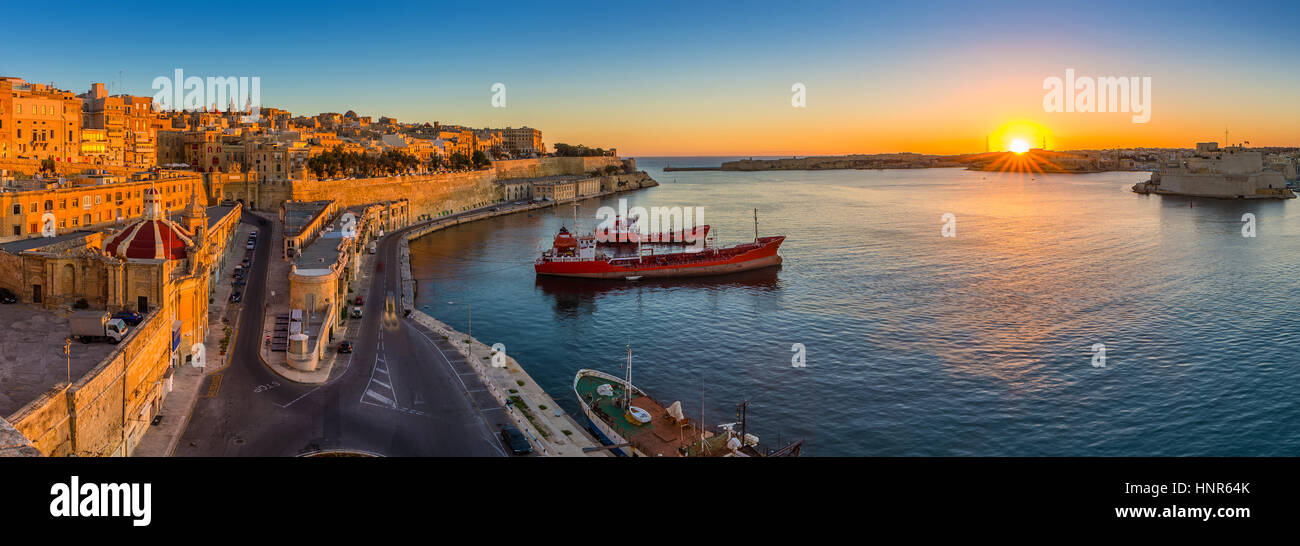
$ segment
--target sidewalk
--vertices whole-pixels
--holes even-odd
[[[238,266],[243,258],[243,244],[254,227],[241,221],[228,244],[226,263],[219,273],[216,284],[209,296],[212,300],[208,310],[208,327],[204,342],[207,365],[203,368],[187,365],[181,365],[173,370],[173,385],[159,412],[162,418],[159,424],[149,428],[131,455],[135,457],[170,457],[187,425],[194,406],[200,396],[208,396],[205,379],[209,373],[217,376],[226,366],[226,356],[221,349],[221,342],[226,336],[226,327],[230,328],[230,335],[234,336],[242,304],[229,304],[229,297],[232,291],[231,281],[234,267]],[[233,343],[232,337],[227,343]]]

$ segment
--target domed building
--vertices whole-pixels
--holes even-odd
[[[119,212],[117,227],[102,229],[71,229],[0,245],[0,287],[22,294],[22,302],[53,313],[138,311],[144,319],[131,326],[118,348],[86,374],[75,405],[68,405],[61,394],[31,413],[32,417],[14,424],[47,455],[131,454],[172,388],[173,372],[180,366],[201,365],[217,355],[217,347],[208,348],[209,306],[218,283],[230,282],[222,274],[222,263],[237,260],[243,245],[231,245],[242,214],[242,205],[207,207],[202,178],[197,173],[157,172],[142,186],[103,184],[82,202],[89,206],[92,198],[117,205],[110,197],[138,192],[143,206],[118,209],[137,216],[128,219]],[[63,434],[51,434],[51,416],[66,415]],[[173,216],[164,212],[164,204],[176,211]]]
[[[104,247],[105,254],[122,259],[157,259],[180,260],[188,257],[187,247],[194,246],[193,234],[178,224],[162,217],[158,190],[151,188],[144,190],[144,208],[143,217],[105,240]],[[194,207],[198,207],[201,214],[203,209],[192,198],[191,203],[186,209],[187,214]]]

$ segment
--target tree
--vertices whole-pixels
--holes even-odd
[[[609,152],[600,148],[589,148],[584,145],[571,145],[563,143],[558,143],[554,145],[554,151],[553,155],[560,157],[583,157],[606,156],[611,155]]]
[[[457,170],[467,169],[471,167],[473,163],[471,158],[462,153],[455,153],[449,157],[449,165],[452,169]]]
[[[473,166],[477,169],[483,168],[490,164],[490,161],[486,154],[481,150],[477,150],[473,153],[472,160]]]
[[[57,168],[56,164],[54,160],[50,158],[46,158],[41,161],[40,172],[48,172],[52,173],[56,172]]]

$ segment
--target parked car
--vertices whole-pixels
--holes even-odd
[[[237,279],[232,282],[232,286],[235,287],[242,287],[246,285],[246,281],[243,279]]]
[[[241,262],[241,266],[245,268],[249,267],[251,263],[250,259],[246,258]]]
[[[501,435],[504,441],[515,455],[524,455],[532,452],[533,449],[530,443],[519,429],[513,426],[507,426],[502,429]]]
[[[10,304],[17,303],[18,299],[16,295],[9,290],[4,288],[0,288],[0,303],[6,304]]]
[[[246,246],[246,249],[251,250],[255,249],[256,245],[256,241],[255,240],[253,241],[249,241]]]
[[[363,305],[364,303],[364,297],[359,295],[355,297],[354,302],[355,305]]]
[[[143,314],[134,311],[122,310],[112,314],[112,318],[119,319],[121,320],[130,326],[137,326],[143,319]]]
[[[240,302],[242,299],[242,293],[237,291],[231,293],[229,301],[233,303]]]
[[[352,344],[348,341],[344,341],[339,344],[338,349],[338,353],[352,353],[353,348]]]
[[[358,306],[359,307],[353,307],[351,314],[352,318],[362,318],[363,314],[362,308]]]

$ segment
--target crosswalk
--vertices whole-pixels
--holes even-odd
[[[396,391],[393,386],[392,374],[387,363],[384,351],[384,345],[381,331],[379,336],[374,365],[370,379],[366,386],[360,401],[364,403],[394,409],[398,408]]]
[[[382,329],[381,329],[376,350],[375,362],[370,377],[359,402],[373,406],[381,407],[405,413],[424,416],[425,412],[403,407],[398,403],[394,379],[385,354]]]

